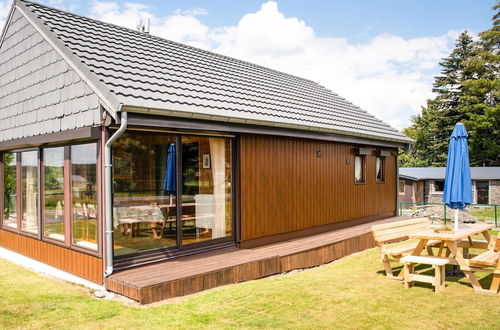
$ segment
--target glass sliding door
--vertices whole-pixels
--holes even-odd
[[[72,178],[71,182],[72,192],[72,244],[82,248],[97,251],[98,247],[97,205],[97,170],[97,143],[77,145],[71,146],[71,160]]]
[[[44,236],[48,238],[60,241],[65,241],[64,210],[65,207],[64,202],[64,147],[56,147],[54,148],[47,148],[43,149],[43,172],[44,178],[43,193],[44,209],[43,213],[44,219]]]
[[[113,196],[114,228],[114,254],[117,256],[160,248],[175,247],[177,243],[177,228],[176,173],[176,136],[164,134],[158,134],[127,132],[113,145]]]
[[[16,160],[17,154],[12,152],[4,153],[3,159],[4,169],[4,199],[3,222],[3,226],[14,229],[18,229],[17,204],[17,158]]]
[[[38,175],[39,171],[38,162],[38,151],[28,151],[24,152],[21,152],[21,224],[21,230],[24,232],[37,235],[39,231],[38,224]]]
[[[227,138],[190,136],[182,136],[182,244],[184,245],[232,236],[232,184],[231,141]]]

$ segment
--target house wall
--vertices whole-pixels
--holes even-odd
[[[424,188],[425,194],[425,202],[430,203],[442,203],[442,199],[443,193],[441,192],[436,192],[434,189],[434,180],[425,180],[424,186],[426,187]]]
[[[500,204],[500,180],[490,180],[489,192],[490,196],[489,196],[491,205],[492,204]]]
[[[73,274],[99,284],[103,284],[103,263],[101,258],[64,248],[47,242],[41,241],[4,230],[0,229],[0,246],[28,257],[42,262],[62,270]]]
[[[415,202],[414,187],[414,181],[400,178],[400,180],[404,181],[405,183],[405,189],[404,193],[399,193],[399,201],[402,202]]]
[[[391,149],[391,156],[386,157],[386,183],[377,183],[375,172],[375,148],[372,154],[366,156],[366,184],[355,184],[354,175],[354,145],[312,140],[296,139],[265,136],[243,135],[240,142],[241,238],[242,242],[317,227],[342,223],[354,219],[383,217],[396,215],[396,149]],[[317,157],[317,151],[321,151],[321,157]]]
[[[5,37],[0,47],[0,142],[9,140],[62,131],[99,124],[101,116],[98,97],[80,77],[64,60],[18,10],[15,10],[9,25],[6,29]]]

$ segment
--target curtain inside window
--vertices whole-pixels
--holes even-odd
[[[212,238],[224,237],[226,229],[225,228],[226,203],[225,182],[225,164],[226,162],[225,157],[226,153],[225,148],[225,140],[220,138],[210,138],[209,141],[212,166],[213,183],[214,191],[213,189],[214,201],[214,225],[212,234]]]

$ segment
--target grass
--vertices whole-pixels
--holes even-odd
[[[0,260],[0,328],[49,328],[53,329],[88,328],[203,329],[254,328],[295,328],[312,329],[349,328],[354,329],[365,328],[388,329],[417,328],[500,329],[500,297],[475,294],[466,279],[448,279],[445,293],[436,295],[429,286],[421,285],[405,290],[401,282],[391,281],[384,277],[377,250],[372,249],[326,265],[308,270],[224,287],[145,308],[125,305],[115,300],[99,300],[92,297],[86,289],[43,277],[12,264]],[[482,281],[489,282],[489,277]]]

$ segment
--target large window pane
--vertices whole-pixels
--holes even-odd
[[[44,235],[49,238],[63,241],[65,240],[64,221],[64,147],[58,147],[56,148],[48,148],[43,150],[44,178],[44,187],[43,191],[44,201]]]
[[[36,151],[21,152],[21,173],[22,179],[21,183],[22,195],[21,203],[22,207],[21,228],[22,231],[27,233],[38,234],[38,152]]]
[[[113,146],[113,185],[114,193],[113,197],[114,215],[114,252],[116,256],[154,249],[176,246],[176,188],[175,184],[176,170],[176,158],[175,136],[160,134],[149,134],[126,132]]]
[[[76,145],[71,147],[72,181],[72,219],[73,223],[72,228],[72,243],[80,247],[96,251],[98,247],[97,206],[96,170],[97,154],[97,144]]]
[[[4,196],[3,225],[7,227],[13,228],[17,228],[18,224],[17,219],[17,183],[16,176],[16,153],[11,153],[9,152],[4,154],[3,162],[4,164]]]
[[[194,137],[182,137],[182,144],[182,215],[182,244],[187,244],[225,237],[232,235],[231,161],[231,148],[230,139],[222,138]]]

